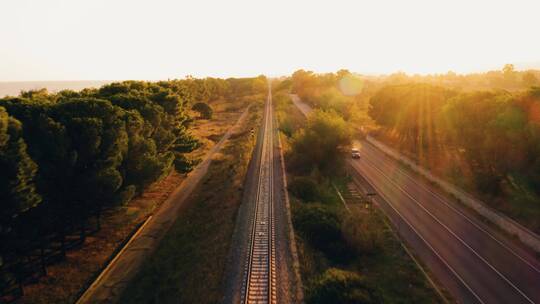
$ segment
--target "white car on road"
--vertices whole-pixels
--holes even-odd
[[[359,149],[355,148],[354,147],[351,151],[352,157],[354,159],[359,159],[360,157],[360,153]]]

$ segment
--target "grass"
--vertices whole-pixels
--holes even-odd
[[[371,286],[375,289],[380,300],[384,303],[438,303],[442,302],[436,292],[401,245],[392,232],[384,222],[384,215],[377,209],[373,209],[367,213],[353,213],[353,218],[359,219],[361,217],[367,218],[375,228],[381,230],[380,241],[380,248],[372,254],[367,254],[360,256],[352,266],[355,270],[363,274]]]
[[[140,224],[161,205],[183,180],[184,176],[172,171],[169,176],[153,184],[141,195],[135,198],[125,206],[107,211],[102,217],[101,230],[89,236],[83,245],[67,252],[66,259],[58,263],[47,266],[47,275],[40,278],[35,282],[24,287],[24,296],[18,300],[22,303],[74,303],[87,286],[91,284],[93,280]],[[190,128],[193,135],[201,141],[202,146],[194,152],[190,153],[190,157],[197,158],[202,156],[216,144],[211,138],[220,138],[226,131],[234,123],[241,113],[237,107],[243,105],[243,101],[235,101],[219,100],[211,103],[215,110],[212,120],[195,120]]]
[[[189,156],[195,158],[201,157],[219,141],[224,134],[238,118],[240,114],[244,109],[239,106],[245,106],[245,103],[241,101],[230,102],[226,100],[221,99],[211,102],[210,104],[214,111],[213,117],[209,120],[205,119],[195,119],[191,125],[191,133],[199,140],[202,145],[202,149],[198,149],[192,152]],[[198,114],[191,112],[192,117],[197,117]]]
[[[149,260],[143,265],[141,271],[123,293],[120,303],[216,303],[221,301],[223,278],[237,212],[241,202],[242,186],[255,140],[246,131],[258,125],[259,113],[252,107],[252,113],[245,123],[242,131],[231,136],[231,140],[216,157],[210,166],[207,176],[190,197],[186,208],[173,225]]]
[[[326,270],[332,267],[355,272],[362,275],[367,286],[373,291],[374,299],[379,302],[386,303],[441,303],[441,299],[414,262],[408,255],[384,221],[384,215],[378,210],[373,208],[368,212],[359,211],[362,205],[349,206],[352,210],[352,216],[346,213],[343,206],[332,201],[328,203],[338,211],[339,215],[346,225],[362,225],[362,222],[370,222],[367,226],[363,225],[361,229],[377,230],[376,239],[377,246],[373,249],[364,252],[360,249],[355,251],[352,259],[343,261],[334,261],[330,259],[322,252],[316,249],[298,235],[299,256],[302,277],[305,284],[305,292],[308,296],[316,280]],[[291,199],[293,216],[299,205],[304,204],[311,204],[294,197]],[[330,187],[322,191],[331,191]],[[352,250],[354,250],[354,245],[349,245]],[[344,220],[349,216],[349,220]]]

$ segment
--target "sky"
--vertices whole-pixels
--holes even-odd
[[[506,63],[514,63],[517,67],[540,66],[540,41],[538,37],[540,0],[489,1],[477,0],[413,0],[401,1],[379,0],[367,1],[269,0],[195,0],[191,1],[173,0],[0,0],[0,81],[71,80],[119,80],[130,79],[153,80],[190,76],[239,77],[263,74],[270,76],[288,75],[301,68],[318,72],[329,72],[344,68],[363,74],[384,74],[400,71],[412,74],[444,73],[450,70],[461,73],[499,69]]]

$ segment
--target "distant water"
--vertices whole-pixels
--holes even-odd
[[[50,92],[55,92],[67,89],[77,91],[81,90],[85,88],[96,88],[100,87],[105,84],[113,82],[114,81],[23,81],[21,82],[0,82],[0,98],[7,96],[18,96],[21,90],[25,91],[46,88]]]

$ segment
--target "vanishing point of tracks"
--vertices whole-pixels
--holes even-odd
[[[246,261],[244,277],[242,289],[242,303],[277,303],[276,276],[276,263],[275,232],[274,209],[274,180],[273,163],[274,165],[273,128],[272,101],[270,87],[268,97],[265,107],[263,131],[262,153],[259,170],[256,199],[252,221],[249,250]]]

